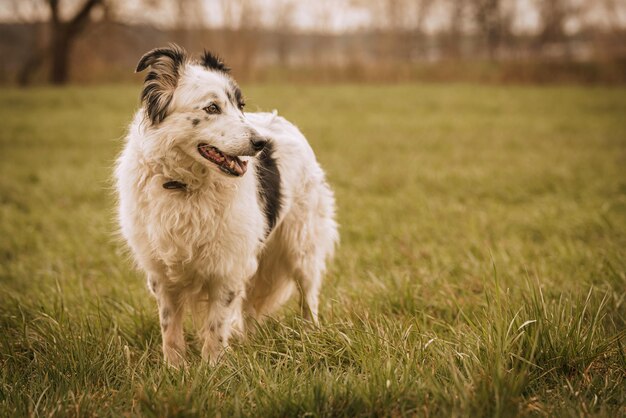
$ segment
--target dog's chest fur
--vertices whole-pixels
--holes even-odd
[[[162,187],[162,178],[158,175],[152,179],[146,193],[142,195],[143,213],[145,217],[141,222],[148,238],[154,255],[166,265],[174,279],[188,279],[200,277],[204,279],[218,279],[247,278],[253,274],[257,266],[257,257],[265,237],[266,223],[259,203],[253,176],[238,182],[236,186],[217,183],[192,191],[178,190],[169,190]]]

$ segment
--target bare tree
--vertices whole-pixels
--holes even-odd
[[[539,0],[538,7],[541,28],[537,39],[540,50],[545,46],[552,43],[562,43],[565,47],[565,51],[569,56],[569,38],[566,32],[565,25],[569,19],[576,16],[580,12],[580,7],[570,0]]]
[[[411,43],[414,47],[413,51],[411,51],[411,54],[415,53],[422,57],[426,55],[427,47],[427,38],[424,26],[433,6],[436,2],[436,0],[414,0],[414,8],[410,14],[413,18],[410,24],[411,26],[412,38]]]
[[[508,23],[505,23],[505,17],[503,11],[501,0],[473,0],[472,3],[474,22],[482,39],[489,58],[494,59],[502,42],[503,34]]]
[[[174,13],[173,28],[171,35],[174,41],[186,46],[188,48],[195,49],[199,40],[198,37],[198,31],[205,27],[206,23],[204,17],[203,1],[199,0],[178,0],[169,4],[175,7]],[[166,5],[164,0],[159,0],[157,7],[165,9]]]
[[[260,3],[253,0],[220,0],[222,15],[223,26],[230,31],[229,38],[231,42],[229,46],[227,55],[228,59],[238,70],[238,75],[250,78],[255,66],[259,43],[257,34],[260,26]]]
[[[291,51],[292,43],[292,34],[294,27],[293,16],[296,8],[296,4],[294,0],[282,0],[277,3],[273,16],[272,26],[277,32],[277,50],[278,60],[281,65],[286,65],[288,62],[288,58]]]
[[[444,35],[444,52],[450,57],[457,59],[461,56],[462,44],[464,31],[466,10],[467,10],[468,0],[449,0],[449,24],[447,30]]]
[[[23,86],[29,83],[34,73],[40,68],[43,63],[44,53],[46,49],[46,44],[45,40],[46,34],[46,27],[41,23],[45,18],[47,13],[46,6],[41,0],[12,0],[6,3],[12,17],[19,23],[31,26],[33,35],[29,45],[25,48],[26,56],[23,62],[21,62],[17,74],[17,81],[19,85]]]
[[[436,0],[415,0],[415,4],[414,23],[413,27],[415,31],[423,33],[424,29],[424,23],[429,14],[432,7]]]
[[[371,21],[367,29],[374,30],[376,34],[374,45],[375,55],[381,60],[409,62],[417,54],[424,54],[426,49],[426,38],[424,26],[433,6],[438,0],[347,0],[347,7],[365,10],[370,17]]]
[[[51,42],[50,46],[51,64],[49,79],[52,84],[64,84],[68,81],[69,71],[69,61],[74,42],[78,36],[83,32],[90,20],[90,14],[95,7],[103,4],[104,0],[85,0],[76,13],[68,20],[62,20],[60,14],[59,0],[47,0],[51,18]]]
[[[41,68],[45,67],[48,74],[48,81],[54,84],[64,84],[69,80],[70,64],[75,43],[85,32],[92,21],[92,16],[94,11],[102,12],[101,19],[112,21],[118,19],[117,12],[122,12],[127,5],[124,1],[116,0],[7,0],[11,11],[18,22],[32,24],[36,33],[33,44],[28,47],[29,55],[20,68],[17,75],[17,82],[21,85],[30,84],[33,75]],[[153,11],[174,4],[181,4],[168,0],[138,0],[132,4],[134,8],[140,6],[145,10]],[[189,0],[183,3],[188,4],[193,1]]]
[[[35,44],[30,47],[30,54],[18,74],[18,84],[23,85],[28,84],[32,76],[46,61],[50,62],[48,80],[54,84],[63,84],[67,82],[69,74],[69,63],[73,45],[78,36],[82,33],[90,21],[91,12],[97,7],[103,7],[106,0],[85,0],[80,4],[75,13],[68,20],[63,20],[61,16],[62,7],[59,0],[34,0],[28,1],[12,0],[12,7],[18,20],[24,22],[28,21],[34,25],[41,24],[36,26],[38,32],[35,37]],[[49,36],[49,42],[41,42],[42,36],[41,29],[44,25],[40,22],[44,19],[48,19],[47,32]]]

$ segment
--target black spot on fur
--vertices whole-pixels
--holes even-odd
[[[227,95],[229,99],[237,108],[242,109],[245,104],[244,102],[243,95],[240,88],[239,87],[234,81],[231,81],[230,86],[229,86],[231,91],[232,89],[232,94],[228,89],[227,91]]]
[[[161,327],[164,333],[168,328],[169,324],[169,322],[170,310],[167,308],[163,308],[161,311]]]
[[[200,122],[200,120],[196,118],[197,119],[193,119],[192,121],[192,125],[194,126],[197,126]]]
[[[226,66],[226,65],[218,56],[213,54],[210,52],[205,50],[201,57],[201,64],[208,69],[214,70],[226,73],[230,72],[230,68]]]
[[[239,107],[243,107],[244,104],[243,95],[239,87],[235,85],[234,88],[234,93],[236,104]]]
[[[259,196],[267,221],[267,225],[266,236],[268,236],[276,225],[277,220],[282,203],[281,183],[280,174],[274,154],[273,142],[269,141],[261,152],[258,157],[259,161],[259,166],[256,173],[259,184]]]
[[[232,303],[236,295],[236,292],[231,290],[232,291],[229,291],[225,300],[225,305],[228,306]]]
[[[140,72],[151,66],[151,70],[147,75],[144,82],[144,88],[141,94],[141,99],[145,106],[148,116],[153,124],[158,124],[167,116],[169,107],[178,81],[180,69],[184,64],[187,58],[185,50],[174,44],[172,44],[167,47],[154,49],[145,54],[138,63],[135,71]]]

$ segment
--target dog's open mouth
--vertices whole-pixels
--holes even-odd
[[[235,176],[241,176],[246,173],[248,161],[243,161],[236,156],[231,156],[224,153],[217,148],[206,144],[199,144],[197,148],[201,156],[214,163],[225,173]]]

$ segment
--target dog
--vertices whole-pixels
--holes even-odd
[[[186,345],[182,328],[185,312],[190,311],[202,345],[202,357],[214,364],[227,347],[231,337],[242,336],[256,323],[277,310],[298,288],[304,317],[317,325],[319,294],[323,276],[339,238],[334,196],[307,140],[295,126],[275,113],[244,113],[244,98],[228,67],[219,57],[206,51],[199,57],[190,57],[182,47],[172,44],[147,52],[139,61],[135,72],[148,70],[141,95],[141,106],[130,125],[123,150],[116,163],[115,173],[120,231],[130,248],[137,266],[145,272],[149,289],[157,301],[161,329],[164,360],[174,367],[184,365]]]

